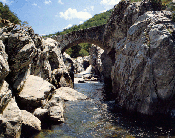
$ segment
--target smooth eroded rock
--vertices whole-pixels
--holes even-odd
[[[40,131],[41,129],[41,121],[39,119],[29,112],[28,112],[25,110],[21,110],[22,120],[22,132],[26,133],[30,133]]]
[[[59,97],[61,98],[59,99],[65,99],[63,100],[69,101],[82,100],[87,99],[87,96],[83,94],[82,94],[79,92],[71,88],[67,87],[62,87],[56,90],[56,94],[55,95]]]
[[[48,109],[36,108],[38,109],[35,109],[34,113],[32,114],[38,118],[38,119],[43,120],[48,118],[48,111],[49,113]]]
[[[43,105],[48,99],[52,94],[52,92],[54,88],[54,86],[48,82],[39,77],[31,75],[27,78],[27,79],[25,83],[23,88],[18,97],[18,102],[19,102],[21,107],[19,108],[24,109],[29,110],[29,111],[37,108]]]

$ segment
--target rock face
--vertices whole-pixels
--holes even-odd
[[[105,99],[107,100],[111,100],[113,99],[114,101],[114,98],[112,94],[112,83],[111,74],[113,63],[111,58],[107,53],[107,51],[102,49],[98,46],[94,45],[91,46],[93,47],[91,47],[89,52],[90,54],[90,58],[89,62],[92,67],[92,72],[100,77],[100,80],[104,82],[104,89]]]
[[[10,101],[12,97],[12,92],[9,88],[9,86],[7,82],[5,81],[4,81],[0,89],[0,104],[1,102],[0,107],[0,113],[2,113],[2,112],[7,105]]]
[[[101,57],[104,52],[104,50],[99,47],[95,45],[92,45],[89,51],[90,57],[90,58],[89,62],[92,67],[94,74],[99,75],[97,76],[103,77],[103,69],[104,71],[102,61],[101,59],[103,58]]]
[[[68,65],[66,66],[71,68],[69,69],[70,71],[72,67],[73,72],[76,74],[86,70],[86,69],[90,64],[89,65],[90,56],[86,56],[82,57],[72,58],[67,54],[65,52],[63,53],[63,57],[65,64]]]
[[[38,118],[42,119],[47,116],[49,121],[63,121],[63,101],[70,100],[76,100],[87,99],[87,97],[70,88],[73,87],[73,82],[74,72],[78,72],[86,66],[89,61],[88,57],[76,60],[77,64],[74,71],[73,65],[74,63],[73,59],[67,58],[63,60],[62,52],[76,43],[87,42],[96,44],[105,50],[101,55],[100,49],[96,46],[91,55],[92,57],[90,61],[96,72],[103,72],[104,81],[109,94],[112,87],[112,96],[120,106],[130,111],[134,111],[145,114],[166,113],[171,112],[175,107],[175,41],[175,25],[171,19],[172,13],[168,11],[155,11],[160,10],[159,6],[155,7],[150,1],[146,1],[135,3],[131,3],[127,1],[122,1],[116,5],[110,18],[106,25],[78,31],[70,34],[64,35],[63,43],[60,43],[50,38],[44,39],[34,33],[31,27],[21,27],[5,21],[6,26],[0,29],[0,119],[0,136],[5,137],[20,137],[21,131],[23,132],[28,129],[37,131],[41,130],[41,122]]]
[[[171,12],[167,11],[147,11],[147,6],[144,12],[140,13],[141,11],[138,7],[142,8],[142,3],[134,3],[130,4],[125,2],[120,2],[115,8],[115,9],[109,23],[107,25],[110,29],[110,22],[114,24],[115,31],[110,34],[110,39],[108,36],[108,41],[111,47],[115,47],[115,62],[112,68],[111,77],[112,78],[113,92],[116,98],[117,103],[121,106],[131,111],[136,111],[144,114],[165,113],[169,112],[174,107],[175,81],[174,79],[175,75],[175,71],[174,64],[175,66],[174,31],[174,24],[171,20]],[[122,8],[122,12],[120,11]]]
[[[75,73],[79,73],[86,70],[86,69],[89,65],[89,61],[90,57],[89,56],[86,56],[82,57],[78,57],[74,59],[73,60],[74,65],[73,63],[74,67],[74,71]]]
[[[2,67],[1,73],[4,75],[1,75],[1,80],[6,79],[7,81],[14,90],[15,88],[17,92],[21,90],[25,82],[25,81],[29,75],[34,75],[42,78],[56,85],[56,87],[60,87],[60,85],[57,85],[55,82],[59,83],[61,77],[65,78],[67,81],[63,82],[66,83],[71,83],[67,86],[74,87],[70,84],[72,83],[73,84],[68,70],[63,70],[61,74],[54,74],[55,72],[54,70],[65,68],[66,68],[66,65],[64,64],[62,55],[59,47],[59,43],[54,40],[50,38],[44,39],[39,36],[35,34],[31,27],[27,27],[21,28],[10,23],[9,24],[9,25],[2,28],[1,29],[0,41],[1,57],[1,63],[0,63]],[[7,59],[8,57],[8,61],[7,63]],[[10,73],[9,71],[10,68]]]

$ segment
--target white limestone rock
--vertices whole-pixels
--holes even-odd
[[[38,131],[42,130],[41,129],[41,121],[39,119],[29,112],[28,112],[25,110],[21,110],[22,120],[22,131],[25,133],[30,133]]]
[[[62,87],[58,89],[57,88],[55,95],[56,96],[61,98],[59,99],[62,99],[66,101],[72,101],[79,100],[83,100],[87,99],[87,96],[83,94],[82,94],[79,92],[71,88],[67,87]]]
[[[52,94],[53,91],[55,87],[51,84],[45,80],[44,80],[41,78],[36,76],[30,75],[27,79],[25,83],[23,88],[18,97],[20,105],[21,105],[21,109],[25,109],[29,111],[39,107],[45,104],[45,103]]]

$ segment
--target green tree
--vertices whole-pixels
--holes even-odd
[[[16,24],[20,24],[21,22],[21,21],[17,16],[15,13],[11,12],[8,6],[9,5],[3,5],[2,1],[1,3],[0,1],[0,17],[3,19],[9,20],[11,22]]]
[[[72,51],[73,52],[69,55],[73,58],[77,58],[79,55],[80,49],[81,51],[81,46],[79,45],[78,45],[71,47]]]

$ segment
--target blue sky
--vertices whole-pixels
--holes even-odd
[[[31,25],[35,32],[36,33],[41,35],[54,33],[56,32],[64,30],[63,29],[71,27],[71,26],[76,24],[76,25],[80,24],[97,14],[113,8],[115,4],[116,4],[121,0],[77,0],[79,1],[71,0],[0,0],[3,4],[7,4],[12,12],[16,13],[20,20],[23,21],[27,21],[30,27]]]

